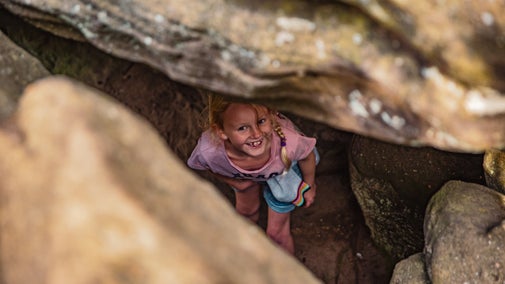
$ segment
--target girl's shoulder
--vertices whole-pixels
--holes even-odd
[[[295,124],[287,117],[284,115],[278,112],[277,112],[275,116],[275,118],[277,122],[283,129],[287,128],[287,129],[299,131]]]
[[[222,143],[222,142],[210,128],[202,133],[198,141],[198,147],[202,149],[213,149],[221,147]]]
[[[283,115],[279,113],[276,118],[278,123],[281,127],[282,132],[286,139],[286,144],[288,155],[291,160],[299,160],[305,158],[314,148],[316,144],[316,138],[306,136],[290,119]]]
[[[197,155],[204,159],[211,159],[218,155],[222,155],[222,148],[224,148],[220,139],[210,130],[205,130],[201,135],[193,151],[193,155]]]
[[[214,163],[218,162],[222,162],[222,156],[225,155],[224,148],[220,142],[217,138],[211,131],[207,130],[208,131],[203,132],[198,140],[197,144],[193,150],[187,162],[190,167],[196,169],[208,169],[212,168]]]
[[[280,113],[276,113],[276,119],[281,128],[285,133],[286,135],[293,134],[291,135],[296,135],[305,136],[305,135],[289,118],[284,115]]]

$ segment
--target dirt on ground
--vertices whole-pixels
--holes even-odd
[[[358,203],[351,189],[348,171],[347,155],[354,134],[328,128],[324,125],[293,116],[290,117],[308,137],[317,137],[317,147],[322,158],[316,169],[317,194],[315,203],[310,208],[297,208],[292,214],[291,225],[295,243],[295,256],[317,277],[325,283],[372,283],[376,284],[389,283],[394,265],[373,243]],[[266,221],[266,207],[259,224]]]
[[[304,265],[318,278],[324,283],[336,283],[340,284],[355,283],[364,284],[371,283],[376,284],[389,283],[393,267],[389,260],[374,245],[371,239],[369,230],[366,226],[358,204],[351,190],[347,172],[336,173],[316,176],[317,190],[316,201],[310,208],[299,207],[293,211],[291,219],[291,228],[295,244],[295,257]],[[260,210],[259,226],[266,230],[267,214],[267,204],[263,201]],[[217,187],[233,203],[233,192],[223,184]]]
[[[294,211],[292,217],[292,232],[294,237],[296,250],[295,255],[303,264],[325,283],[388,283],[391,276],[391,264],[387,259],[374,245],[370,237],[370,233],[364,222],[361,212],[350,188],[348,177],[344,175],[318,176],[316,183],[318,183],[316,201],[310,208],[299,208]]]

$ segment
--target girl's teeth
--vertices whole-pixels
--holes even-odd
[[[252,145],[250,146],[257,147],[259,145],[260,145],[261,142],[260,141],[249,143]]]

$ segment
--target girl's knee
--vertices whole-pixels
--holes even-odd
[[[294,254],[294,245],[293,238],[289,229],[287,232],[283,230],[279,231],[280,230],[274,231],[276,230],[267,230],[267,234],[270,239],[277,244],[286,251],[291,254]]]
[[[252,190],[254,191],[238,192],[235,193],[236,200],[235,207],[237,212],[242,215],[248,218],[254,217],[254,216],[258,215],[260,206],[260,200],[259,191]]]
[[[285,229],[286,228],[267,228],[266,234],[273,240],[277,243],[281,244],[288,240],[292,238],[289,228]]]
[[[259,216],[260,205],[253,207],[236,207],[236,212],[243,216],[256,222]]]

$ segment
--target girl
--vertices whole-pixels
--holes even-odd
[[[259,221],[260,193],[263,188],[263,195],[268,205],[267,235],[289,253],[294,254],[294,244],[290,229],[290,213],[297,206],[309,207],[313,203],[316,194],[315,173],[317,154],[315,150],[316,139],[307,137],[298,132],[292,122],[285,117],[261,105],[226,101],[222,96],[210,96],[208,108],[209,116],[209,127],[201,136],[198,143],[188,161],[188,167],[199,170],[209,170],[212,174],[232,187],[235,193],[235,206],[238,213],[255,222]],[[287,189],[290,193],[285,199],[280,191]]]

